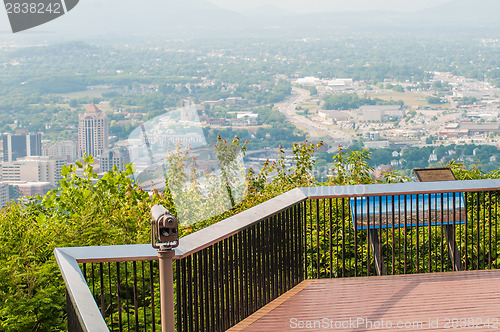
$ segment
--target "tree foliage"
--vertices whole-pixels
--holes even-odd
[[[0,331],[46,331],[65,330],[65,314],[64,310],[65,296],[64,286],[53,253],[54,247],[104,245],[146,242],[149,237],[148,194],[141,190],[129,177],[133,171],[130,165],[125,172],[111,171],[99,179],[93,169],[91,158],[87,158],[84,165],[80,163],[63,169],[60,188],[53,190],[43,197],[38,196],[8,205],[0,216]]]
[[[349,110],[356,109],[364,105],[382,105],[397,104],[401,105],[405,104],[401,101],[386,101],[379,98],[360,97],[355,93],[344,93],[346,94],[332,95],[328,95],[324,97],[324,103],[323,108],[327,110]]]

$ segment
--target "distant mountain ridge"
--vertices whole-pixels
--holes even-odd
[[[437,29],[435,30],[455,28],[463,30],[467,29],[471,30],[483,28],[500,28],[500,21],[497,16],[500,12],[500,0],[455,0],[426,9],[411,13],[405,13],[385,11],[332,12],[318,13],[296,16],[293,18],[295,23],[305,27],[306,25],[327,28],[359,29],[368,28],[399,28],[407,30]]]
[[[450,2],[446,3],[415,13],[416,17],[432,22],[438,25],[439,23],[449,25],[455,25],[471,27],[500,27],[500,20],[497,18],[500,13],[500,0],[455,0]]]
[[[145,36],[146,35],[185,36],[239,36],[247,34],[256,35],[269,35],[268,27],[273,27],[274,33],[289,34],[312,31],[316,33],[351,30],[401,29],[407,31],[419,31],[430,28],[433,33],[442,30],[466,29],[471,30],[487,28],[500,28],[500,21],[497,17],[500,12],[500,0],[455,0],[421,11],[410,13],[405,13],[385,11],[327,12],[307,14],[296,14],[271,5],[255,10],[250,10],[243,14],[223,9],[205,0],[111,0],[104,1],[81,1],[79,7],[60,19],[35,29],[42,31],[56,31],[61,35],[76,36],[112,34]]]

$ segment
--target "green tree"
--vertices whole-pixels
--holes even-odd
[[[143,243],[149,240],[149,226],[148,213],[150,202],[148,194],[143,191],[129,178],[133,171],[129,165],[124,173],[116,170],[108,173],[99,179],[93,170],[91,158],[87,158],[85,166],[79,163],[75,166],[63,168],[60,188],[51,191],[44,197],[37,196],[12,204],[5,208],[0,216],[0,331],[50,331],[65,330],[65,314],[64,309],[65,297],[64,286],[53,253],[55,247],[66,246],[106,245],[132,243]],[[83,170],[83,176],[76,176],[77,169]]]

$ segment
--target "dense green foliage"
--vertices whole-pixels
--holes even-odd
[[[323,98],[324,100],[323,108],[327,110],[349,110],[356,109],[364,105],[390,105],[397,104],[401,105],[405,104],[401,101],[387,101],[377,98],[373,99],[365,96],[360,98],[357,94],[353,93],[351,94],[328,95]]]
[[[431,137],[428,143],[433,145],[418,147],[388,148],[378,149],[370,149],[370,154],[368,162],[369,166],[375,168],[381,165],[390,165],[390,162],[394,160],[402,162],[392,168],[399,171],[408,176],[411,175],[411,169],[431,167],[442,167],[454,161],[458,161],[464,165],[466,169],[478,168],[487,173],[495,170],[500,169],[500,152],[496,146],[492,145],[461,144],[439,145],[439,140],[435,137]],[[318,161],[326,162],[333,159],[338,152],[331,153],[323,152],[317,153]],[[362,150],[362,144],[357,144],[350,145],[349,150],[354,151]],[[430,162],[429,156],[435,152],[438,161]],[[394,151],[398,153],[398,156],[393,156]]]
[[[64,306],[65,297],[64,286],[53,253],[54,248],[60,246],[78,246],[135,243],[145,242],[149,238],[147,194],[138,188],[128,177],[132,171],[130,167],[124,172],[109,172],[99,180],[91,165],[92,160],[88,158],[88,164],[64,168],[60,188],[50,192],[44,197],[33,197],[18,203],[12,203],[1,212],[0,221],[0,331],[46,331],[65,330],[64,319],[65,319]],[[83,172],[82,176],[76,176],[77,170]]]

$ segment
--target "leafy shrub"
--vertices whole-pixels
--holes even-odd
[[[111,171],[99,179],[93,170],[91,158],[87,158],[85,166],[78,162],[76,166],[63,168],[60,188],[53,190],[43,197],[38,196],[8,205],[0,216],[0,331],[46,331],[65,330],[65,289],[53,253],[54,247],[104,245],[147,242],[149,237],[149,220],[147,216],[150,203],[148,194],[141,190],[129,177],[132,173],[130,165],[125,172]],[[82,171],[84,176],[77,176],[77,171]]]

